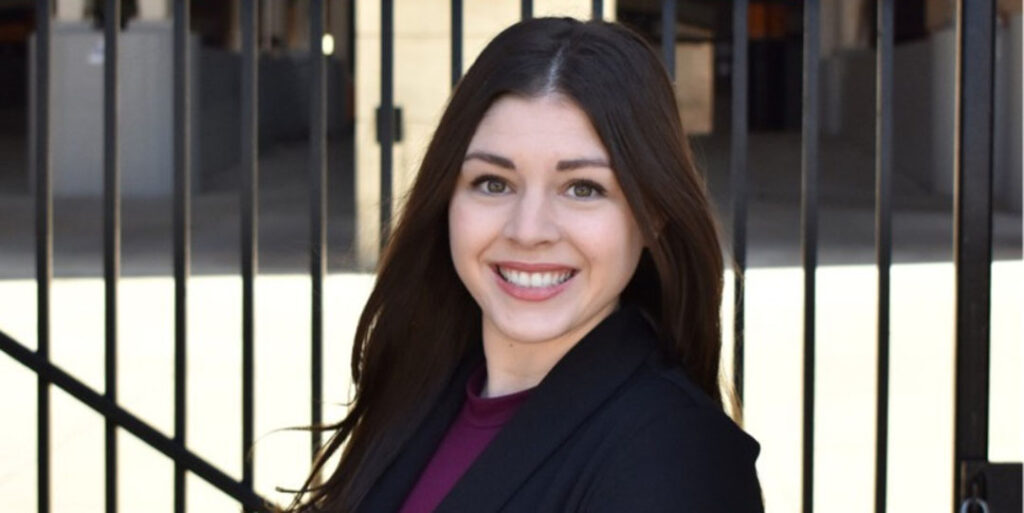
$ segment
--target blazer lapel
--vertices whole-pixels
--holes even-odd
[[[434,407],[404,446],[397,457],[380,477],[360,504],[356,511],[370,513],[399,511],[407,495],[415,484],[465,400],[465,384],[471,372],[482,364],[482,356],[479,351],[471,351],[457,369],[451,381],[437,400]]]
[[[527,401],[478,458],[437,509],[435,513],[484,512],[498,511],[547,456],[558,448],[585,419],[616,391],[621,384],[639,367],[654,348],[655,334],[639,310],[632,308],[623,308],[603,321],[566,354],[531,394]]]

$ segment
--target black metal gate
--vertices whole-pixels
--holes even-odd
[[[37,75],[34,114],[35,213],[38,348],[34,352],[0,331],[0,349],[36,373],[38,380],[38,512],[50,510],[50,391],[53,384],[106,418],[106,511],[116,511],[117,455],[116,428],[124,429],[175,462],[174,510],[185,511],[185,472],[191,472],[240,502],[247,511],[266,511],[269,505],[253,490],[253,461],[244,457],[241,481],[235,480],[185,447],[186,310],[190,264],[189,104],[192,100],[188,64],[189,1],[174,0],[174,349],[174,435],[170,439],[119,405],[117,391],[117,284],[119,279],[121,212],[118,148],[118,47],[121,0],[105,0],[104,189],[105,389],[102,395],[50,362],[49,349],[53,235],[49,106],[52,0],[38,0],[35,64]],[[956,356],[955,455],[953,511],[1019,511],[1021,506],[1021,464],[988,462],[990,265],[992,257],[993,93],[995,0],[958,0],[958,66],[955,172]],[[886,511],[888,415],[890,265],[892,261],[893,60],[894,0],[877,1],[875,213],[878,280],[878,373],[875,511]],[[819,0],[804,1],[801,234],[804,283],[803,512],[812,512],[814,487],[815,275],[818,260],[819,144]],[[253,282],[257,272],[257,30],[257,0],[241,0],[242,80],[241,262],[243,310],[242,351],[242,442],[244,455],[253,444]],[[318,51],[324,31],[324,0],[310,0],[309,32],[311,57],[309,188],[313,199],[309,216],[309,273],[312,284],[311,378],[312,424],[322,423],[323,283],[326,267],[326,126],[325,57]],[[734,0],[732,10],[731,160],[733,256],[741,272],[747,265],[748,43],[748,0]],[[394,113],[393,68],[393,0],[381,1],[381,113]],[[391,212],[392,145],[396,135],[395,115],[378,116],[381,163],[381,224],[386,234]],[[744,369],[744,305],[742,288],[736,287],[734,371],[735,387],[742,398]],[[451,0],[451,38],[452,85],[458,80],[462,66],[463,1]],[[663,0],[662,46],[668,71],[674,75],[676,1]],[[532,1],[521,0],[521,17],[532,16]],[[599,19],[604,2],[592,0],[592,15]],[[311,434],[312,453],[322,444],[318,433]]]

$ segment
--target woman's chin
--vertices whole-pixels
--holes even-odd
[[[540,329],[504,329],[500,330],[505,341],[513,343],[531,345],[540,345],[560,338],[566,332],[559,330],[554,330],[549,327],[545,327]]]
[[[561,338],[571,330],[571,324],[556,318],[552,318],[551,312],[523,312],[513,315],[508,315],[508,312],[499,319],[488,319],[485,314],[484,325],[485,339],[492,339],[511,344],[540,344]]]

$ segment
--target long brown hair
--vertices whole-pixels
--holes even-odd
[[[334,431],[291,509],[295,511],[353,511],[421,422],[467,352],[478,350],[482,313],[455,273],[450,254],[446,214],[467,147],[483,115],[497,98],[510,94],[529,97],[558,92],[574,101],[588,116],[610,155],[612,167],[643,233],[646,246],[637,269],[620,298],[621,304],[638,305],[658,324],[665,356],[682,365],[689,377],[720,405],[718,378],[721,340],[719,316],[723,265],[719,239],[704,184],[694,166],[679,117],[672,85],[655,52],[640,36],[618,24],[562,18],[540,18],[520,22],[503,31],[488,44],[456,88],[428,148],[400,220],[382,256],[374,288],[363,311],[355,335],[351,364],[355,395],[346,418],[326,429]],[[319,487],[311,484],[328,457],[342,451],[336,471]]]

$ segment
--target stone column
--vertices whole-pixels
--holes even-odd
[[[138,19],[143,20],[164,20],[170,18],[169,0],[137,0],[138,14]]]
[[[57,0],[56,5],[55,16],[56,20],[63,21],[82,21],[85,17],[85,8],[86,10],[85,0]]]

